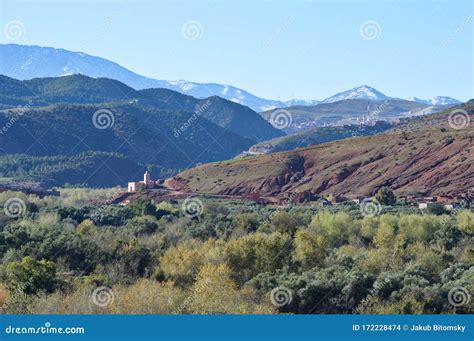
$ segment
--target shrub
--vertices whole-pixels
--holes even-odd
[[[4,280],[9,290],[14,292],[15,290],[29,294],[34,294],[40,292],[53,292],[56,288],[58,284],[58,279],[56,273],[56,266],[54,262],[43,260],[36,260],[28,256],[23,258],[20,262],[16,262],[8,263],[5,267],[4,275]]]
[[[375,198],[380,204],[384,205],[391,206],[396,204],[396,198],[394,194],[390,189],[386,187],[381,187],[383,188],[379,189],[375,196]]]

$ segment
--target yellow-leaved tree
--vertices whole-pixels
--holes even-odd
[[[328,247],[328,241],[326,237],[308,229],[300,229],[296,234],[294,240],[294,259],[301,263],[302,268],[305,270],[315,267],[319,267],[323,265],[324,259],[326,255],[326,251]]]
[[[192,288],[191,295],[186,301],[187,303],[184,311],[196,314],[268,314],[275,313],[274,307],[267,303],[260,302],[257,295],[249,288],[239,289],[234,281],[230,277],[231,273],[230,269],[224,264],[218,265],[206,265],[202,267]]]

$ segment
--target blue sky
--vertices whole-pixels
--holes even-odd
[[[13,43],[58,47],[99,56],[116,62],[140,74],[157,79],[185,79],[190,81],[224,83],[243,88],[261,97],[286,100],[291,98],[322,99],[340,91],[364,84],[370,85],[390,96],[430,98],[441,94],[465,100],[473,97],[473,34],[474,14],[472,1],[407,1],[403,0],[385,1],[116,1],[43,1],[1,0],[1,28],[7,21],[20,20],[25,28],[25,35]],[[188,40],[183,33],[183,25],[190,20],[198,22],[198,39]],[[361,24],[371,20],[367,34],[361,34]],[[370,35],[370,25],[375,28],[375,35]],[[8,42],[2,34],[2,42]]]

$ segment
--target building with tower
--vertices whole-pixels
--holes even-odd
[[[143,177],[143,181],[135,182],[129,182],[128,184],[127,191],[130,192],[135,192],[141,190],[147,189],[151,189],[155,187],[155,182],[151,180],[151,176],[149,172],[147,171],[146,170]]]

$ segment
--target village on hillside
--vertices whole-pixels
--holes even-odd
[[[278,198],[261,196],[259,193],[243,196],[229,195],[223,195],[212,193],[194,193],[182,188],[173,187],[173,178],[165,180],[164,179],[152,180],[150,172],[146,171],[143,176],[143,181],[137,181],[129,182],[127,188],[127,192],[114,199],[113,204],[123,205],[127,205],[139,198],[148,197],[157,203],[172,199],[178,199],[193,195],[216,198],[246,200],[253,201],[260,204],[267,205],[284,205],[290,203],[299,204],[313,202],[317,202],[321,207],[347,203],[362,204],[360,203],[374,200],[375,196],[352,196],[348,197],[341,195],[335,195],[331,193],[323,195],[302,195],[299,193],[291,194],[284,198]],[[417,207],[421,210],[429,209],[436,205],[441,205],[445,210],[450,211],[456,209],[469,207],[472,200],[472,194],[468,193],[460,196],[426,196],[418,195],[396,196],[397,202],[413,207]]]

